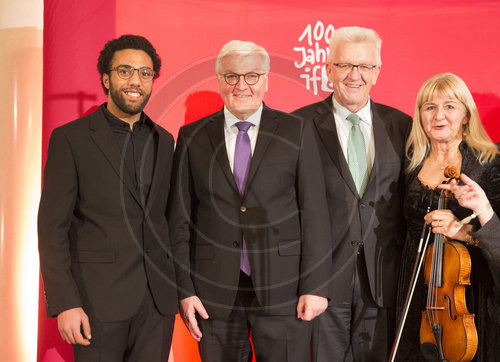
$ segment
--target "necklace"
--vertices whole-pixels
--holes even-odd
[[[450,162],[448,158],[447,158],[442,161],[441,161],[438,159],[436,159],[436,163],[437,163],[440,170],[445,170],[445,168],[449,166],[455,164],[452,162]]]

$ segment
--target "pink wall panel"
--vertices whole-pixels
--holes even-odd
[[[74,119],[106,99],[100,88],[96,64],[98,53],[106,41],[118,35],[130,33],[143,35],[153,43],[162,58],[163,68],[145,112],[175,135],[181,125],[218,110],[222,105],[214,75],[215,58],[223,44],[232,39],[251,40],[265,47],[271,55],[271,73],[266,103],[273,107],[289,111],[328,96],[328,86],[320,77],[327,44],[326,39],[333,28],[354,25],[374,28],[382,36],[382,72],[371,96],[375,101],[396,107],[412,115],[416,93],[425,79],[436,73],[450,71],[463,78],[475,97],[483,122],[494,141],[500,141],[500,73],[494,70],[500,56],[500,47],[493,46],[493,39],[500,39],[500,3],[496,1],[439,1],[423,0],[414,6],[403,0],[384,1],[366,0],[354,3],[349,0],[328,1],[266,0],[207,1],[203,0],[152,0],[80,1],[45,0],[44,73],[44,101],[43,152],[45,156],[49,133],[54,127]],[[54,321],[45,320],[42,300],[40,312],[39,360],[55,362],[72,360],[70,349],[61,343]],[[172,359],[176,362],[198,361],[196,346],[179,319],[174,337]]]
[[[45,161],[49,137],[52,129],[79,117],[98,104],[106,99],[101,89],[97,67],[97,57],[105,42],[115,36],[115,1],[108,1],[44,0],[44,62],[42,152],[43,165]],[[45,362],[73,361],[71,347],[61,340],[57,328],[56,319],[46,319],[42,285],[40,278],[39,336],[38,341],[38,361]]]
[[[161,1],[144,0],[139,10],[132,0],[120,0],[117,4],[117,33],[139,32],[148,36],[157,48],[164,61],[162,75],[156,84],[156,99],[151,100],[149,109],[165,127],[175,134],[186,117],[186,98],[196,92],[203,91],[202,99],[206,99],[208,92],[216,92],[213,70],[214,59],[224,43],[233,39],[252,40],[265,47],[273,58],[271,62],[270,89],[265,100],[269,105],[286,110],[292,110],[325,96],[324,92],[313,93],[313,83],[310,90],[306,91],[306,75],[313,76],[312,69],[322,63],[307,64],[311,70],[297,69],[292,63],[301,63],[301,52],[293,49],[303,47],[314,51],[317,57],[315,37],[309,45],[306,39],[299,41],[300,36],[309,23],[314,30],[317,21],[335,27],[355,25],[374,28],[382,36],[382,73],[372,95],[376,101],[394,106],[412,115],[417,91],[424,80],[436,73],[450,71],[463,78],[475,96],[488,131],[496,141],[500,141],[500,130],[494,121],[500,106],[500,73],[490,70],[500,57],[500,47],[492,46],[492,39],[500,39],[500,4],[496,1],[439,1],[424,0],[413,6],[407,1],[361,1],[354,4],[348,0],[326,1],[287,1],[279,0],[257,1],[177,1],[171,0]],[[324,39],[317,42],[319,48],[327,47]],[[206,112],[214,110],[212,105]]]

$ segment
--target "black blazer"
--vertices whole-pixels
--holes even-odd
[[[38,217],[40,263],[45,289],[47,317],[53,317],[67,309],[82,306],[87,313],[101,321],[114,321],[129,318],[137,309],[149,284],[156,305],[162,314],[174,314],[177,310],[177,301],[173,263],[171,259],[166,212],[174,144],[172,136],[160,126],[154,125],[158,136],[158,148],[152,184],[147,202],[142,202],[133,180],[121,161],[118,145],[103,113],[103,105],[90,115],[56,128],[51,135],[44,175],[44,181]]]
[[[244,235],[249,255],[253,285],[260,305],[269,314],[295,314],[298,296],[305,294],[326,295],[331,262],[329,253],[327,212],[322,171],[314,134],[311,127],[294,117],[264,106],[260,127],[244,195],[240,195],[229,165],[224,133],[224,112],[220,111],[180,129],[175,155],[171,197],[169,204],[169,219],[173,252],[175,256],[179,298],[197,295],[201,299],[211,318],[220,319],[226,318],[232,310],[238,288],[241,242]]]
[[[411,126],[411,117],[393,108],[376,103],[371,103],[375,151],[374,164],[363,197],[359,196],[340,145],[332,109],[332,95],[323,101],[301,108],[292,114],[309,121],[314,127],[316,135],[320,140],[320,152],[325,176],[326,190],[329,209],[332,240],[334,273],[330,287],[330,295],[333,303],[340,303],[348,300],[352,291],[347,287],[351,284],[359,243],[364,243],[365,264],[359,266],[366,269],[368,289],[364,291],[370,295],[376,304],[383,307],[394,305],[397,288],[398,273],[405,234],[405,225],[402,211],[403,191],[403,168],[405,141]]]

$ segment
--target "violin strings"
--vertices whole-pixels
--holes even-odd
[[[427,312],[428,316],[430,322],[435,323],[439,323],[438,318],[439,314],[435,308],[437,300],[437,288],[441,287],[442,281],[442,271],[443,243],[443,234],[435,234],[435,238],[433,248],[433,260],[431,266],[428,295],[427,300],[427,306],[432,308],[427,308]],[[442,194],[439,199],[438,204],[438,209],[443,209],[445,205],[445,199]]]

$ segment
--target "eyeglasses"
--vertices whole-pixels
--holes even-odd
[[[118,76],[122,79],[130,79],[133,75],[136,70],[140,78],[144,81],[151,81],[155,77],[156,73],[155,71],[148,67],[144,67],[136,68],[129,65],[120,65],[116,67],[109,70],[112,71],[116,71]]]
[[[248,85],[254,85],[259,82],[260,76],[267,74],[265,73],[261,73],[251,72],[244,74],[231,73],[233,72],[229,73],[221,74],[219,75],[223,76],[227,84],[233,86],[239,83],[241,77],[243,77],[245,81]]]
[[[335,63],[332,65],[336,66],[340,73],[350,73],[353,69],[354,67],[358,68],[359,73],[363,75],[367,75],[372,73],[372,72],[377,66],[375,65],[365,64],[361,64],[339,63]]]

